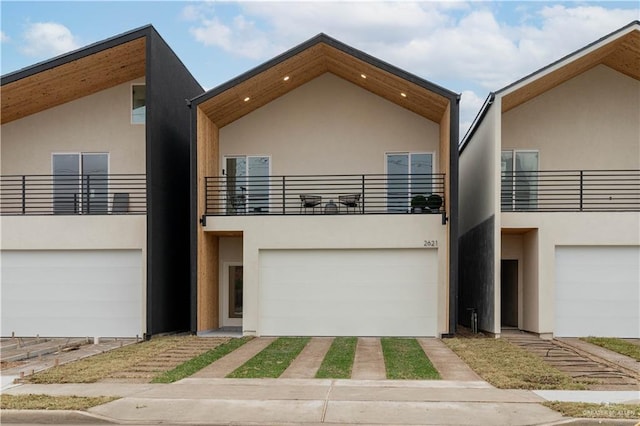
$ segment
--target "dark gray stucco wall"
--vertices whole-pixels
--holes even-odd
[[[190,111],[185,101],[200,94],[204,91],[179,59],[154,29],[150,28],[147,38],[147,56],[146,73],[147,99],[146,120],[148,217],[147,250],[147,335],[176,331],[190,330],[190,266],[189,201],[190,181],[189,177],[190,151]]]
[[[470,326],[470,317],[468,308],[476,308],[478,315],[478,328],[483,330],[494,331],[494,298],[495,294],[494,275],[495,268],[494,261],[495,242],[494,240],[495,216],[491,216],[464,234],[460,239],[460,253],[459,264],[460,268],[459,283],[459,315],[460,323],[466,326]]]

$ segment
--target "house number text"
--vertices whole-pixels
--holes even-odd
[[[424,240],[424,247],[437,247],[438,245],[438,244],[437,240]]]

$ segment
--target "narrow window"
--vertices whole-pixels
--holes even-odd
[[[145,124],[146,108],[146,85],[132,85],[132,117],[131,119],[133,124]]]

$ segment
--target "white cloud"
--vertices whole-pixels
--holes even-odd
[[[424,2],[247,2],[238,4],[240,12],[232,19],[224,19],[215,13],[215,4],[207,3],[186,6],[183,15],[196,23],[191,32],[196,39],[206,45],[215,46],[236,55],[258,60],[265,60],[288,49],[320,32],[329,34],[348,44],[432,81],[471,80],[478,87],[489,90],[496,90],[637,18],[637,9],[607,9],[595,6],[550,6],[546,3],[531,3],[525,8],[514,8],[513,14],[521,13],[520,19],[514,18],[515,25],[499,21],[491,3]]]
[[[206,45],[218,47],[235,55],[261,62],[279,54],[321,32],[426,79],[462,94],[460,121],[461,137],[467,129],[484,101],[478,94],[497,90],[578,49],[638,18],[638,8],[624,9],[585,5],[551,5],[547,2],[532,2],[510,7],[504,14],[507,3],[460,2],[238,2],[236,15],[231,20],[215,13],[216,4],[206,3],[186,7],[183,15],[195,23],[191,31],[195,39]]]
[[[23,35],[25,43],[21,48],[21,51],[28,56],[37,57],[45,57],[57,55],[76,49],[80,46],[79,42],[67,27],[61,24],[54,22],[29,23]]]
[[[5,34],[4,31],[0,31],[0,42],[3,43],[8,42],[10,41],[10,37]]]
[[[469,90],[466,90],[461,93],[459,129],[459,136],[461,140],[472,124],[474,119],[484,103],[486,99],[479,96],[473,91]]]

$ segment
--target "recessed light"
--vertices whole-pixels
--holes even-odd
[[[244,102],[248,102],[250,100],[250,96],[249,98],[248,96],[244,98]]]
[[[283,79],[283,81],[287,81],[291,78],[289,76],[285,76]]]
[[[405,98],[407,97],[407,94],[403,92],[401,92],[400,95]]]
[[[361,74],[361,76],[364,80],[365,79],[368,77],[364,74]]]

